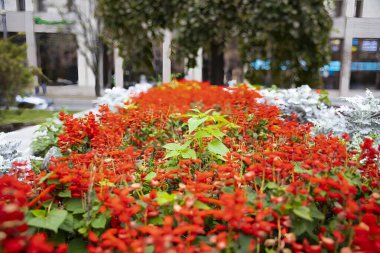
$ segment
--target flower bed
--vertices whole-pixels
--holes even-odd
[[[65,252],[82,252],[86,249],[90,252],[326,252],[380,252],[380,235],[379,150],[372,139],[366,137],[359,152],[347,148],[348,135],[343,139],[329,135],[311,135],[311,124],[299,122],[296,117],[283,118],[278,107],[257,102],[261,95],[256,91],[245,86],[234,88],[223,88],[202,83],[186,81],[180,82],[175,81],[152,89],[129,100],[127,105],[113,113],[104,105],[95,116],[91,113],[80,119],[61,112],[64,129],[57,142],[63,156],[53,159],[47,171],[18,171],[16,163],[14,175],[0,177],[0,244],[6,252]]]

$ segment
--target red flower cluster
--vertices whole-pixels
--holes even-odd
[[[43,233],[37,233],[31,236],[27,235],[28,226],[25,221],[25,216],[24,214],[27,208],[28,197],[31,192],[31,188],[27,184],[19,182],[15,176],[9,176],[5,175],[5,176],[0,177],[0,249],[4,249],[0,252],[9,253],[16,253],[20,252],[35,253],[64,253],[67,249],[67,245],[62,244],[55,248],[54,245],[47,241],[47,235]]]
[[[53,209],[61,211],[64,218],[57,229],[60,237],[74,247],[79,241],[90,252],[266,252],[379,252],[380,218],[379,151],[373,148],[372,140],[366,140],[359,155],[350,152],[339,138],[328,136],[311,136],[309,124],[300,124],[295,118],[282,118],[278,108],[255,102],[260,94],[245,86],[230,89],[192,81],[175,81],[152,89],[129,102],[115,114],[103,106],[98,115],[90,114],[80,119],[61,113],[65,129],[58,142],[64,157],[53,160],[48,172],[36,176],[34,191],[29,200],[29,207],[49,213]],[[168,155],[167,143],[172,145],[172,155]]]

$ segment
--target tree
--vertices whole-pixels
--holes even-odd
[[[144,0],[119,1],[114,0],[99,0],[99,11],[104,20],[105,30],[110,38],[117,42],[125,57],[140,59],[145,62],[150,61],[152,44],[160,40],[164,29],[169,29],[175,32],[173,48],[176,53],[180,53],[189,58],[188,63],[190,67],[194,65],[198,49],[202,47],[211,57],[211,82],[220,85],[223,81],[223,51],[226,45],[233,39],[238,39],[242,58],[246,63],[258,57],[270,61],[271,67],[270,76],[282,76],[281,69],[286,69],[287,74],[293,83],[298,84],[308,83],[314,85],[319,83],[319,68],[327,63],[329,55],[328,38],[332,25],[332,21],[325,5],[326,0],[282,0],[210,0],[206,1],[192,0],[183,1],[179,0],[162,1]]]
[[[67,11],[75,15],[75,24],[68,23],[67,28],[74,31],[77,36],[78,47],[79,51],[84,57],[87,64],[90,68],[95,77],[95,92],[96,96],[101,96],[101,87],[103,84],[103,79],[100,75],[102,66],[102,58],[104,50],[104,44],[101,37],[103,27],[101,19],[96,14],[98,4],[98,0],[70,0],[67,5]],[[60,6],[56,6],[60,12],[62,17],[64,18],[66,13],[61,11]]]
[[[268,74],[270,83],[275,83],[280,84],[284,83],[300,85],[304,84],[308,84],[312,86],[317,86],[321,83],[319,71],[321,67],[327,63],[329,59],[329,36],[332,25],[332,20],[330,16],[326,5],[327,1],[323,0],[310,0],[306,1],[298,0],[287,0],[283,1],[273,0],[256,0],[251,2],[244,7],[246,15],[242,16],[242,24],[245,26],[240,30],[244,56],[246,60],[259,58],[270,61],[271,67]]]
[[[105,26],[103,36],[110,45],[115,45],[120,49],[120,53],[125,60],[125,65],[133,64],[137,64],[137,67],[146,67],[153,69],[152,63],[153,55],[153,45],[163,40],[164,29],[174,30],[176,21],[180,19],[179,16],[183,12],[177,11],[188,7],[186,1],[176,0],[157,1],[151,0],[113,1],[115,0],[99,0],[99,13],[103,20]]]
[[[26,44],[19,45],[12,43],[9,39],[0,40],[0,97],[4,97],[6,108],[8,109],[10,104],[14,101],[15,96],[20,92],[31,85],[33,80],[32,75],[33,70],[29,68],[26,64]]]

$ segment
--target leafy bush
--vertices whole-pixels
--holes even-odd
[[[18,45],[13,43],[9,40],[0,40],[0,98],[5,99],[5,104],[7,108],[13,102],[16,95],[21,91],[31,85],[32,81],[32,72],[30,68],[25,64],[26,60],[26,45]]]

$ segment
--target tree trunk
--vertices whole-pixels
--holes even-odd
[[[216,42],[212,42],[210,46],[211,55],[210,64],[210,83],[214,85],[223,85],[224,83],[224,43]]]
[[[96,73],[95,76],[95,93],[96,97],[100,97],[101,95],[101,84],[99,78],[99,73]]]

